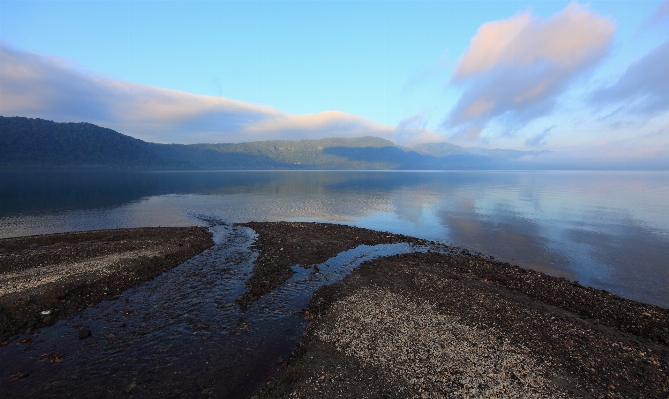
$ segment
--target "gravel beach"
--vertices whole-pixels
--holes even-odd
[[[108,299],[128,288],[150,279],[214,245],[210,234],[205,227],[159,227],[78,232],[0,239],[0,343],[5,341],[10,335],[52,324],[60,317],[79,311],[104,299]]]
[[[669,398],[669,310],[624,299],[613,294],[497,261],[490,257],[406,236],[334,224],[297,222],[257,222],[241,224],[258,233],[253,248],[258,252],[254,268],[234,306],[249,307],[265,295],[282,286],[294,273],[293,265],[300,265],[310,273],[319,274],[318,264],[359,245],[406,243],[431,249],[367,261],[340,282],[319,289],[300,315],[310,321],[302,340],[288,359],[284,356],[273,362],[274,372],[251,397],[262,398],[451,398],[508,397]],[[213,245],[205,227],[128,229],[0,239],[0,327],[4,336],[46,326],[63,317],[152,278]],[[197,397],[211,397],[213,391],[204,388]],[[180,375],[193,377],[185,363]]]
[[[311,322],[300,345],[275,377],[257,395],[264,398],[320,398],[495,397],[669,398],[669,310],[624,299],[607,292],[496,261],[478,254],[442,247],[440,252],[414,253],[378,259],[364,264],[341,282],[318,290],[303,314]],[[269,255],[288,248],[281,243],[292,236],[281,236],[285,225],[253,224],[259,235],[259,251]],[[333,234],[323,234],[323,225],[301,226],[302,234],[318,239],[324,249],[341,242],[337,237],[346,227],[328,227]],[[363,234],[364,229],[353,229],[350,233]],[[276,237],[272,242],[261,239],[268,236]],[[414,239],[415,244],[428,243]]]

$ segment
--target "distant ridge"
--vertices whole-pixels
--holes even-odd
[[[535,155],[539,152],[508,150],[467,149],[448,143],[431,143],[410,147],[397,146],[389,140],[370,136],[354,138],[330,138],[315,140],[277,140],[230,144],[161,144],[145,142],[90,123],[60,123],[39,119],[0,116],[0,169],[98,169],[121,170],[279,170],[293,169],[306,170],[322,169],[339,170],[439,170],[462,169],[507,169],[514,160],[526,155]]]
[[[196,169],[197,167],[189,163],[161,158],[147,148],[145,142],[90,123],[58,123],[41,119],[34,119],[19,117],[0,117],[0,169],[111,169],[134,170]]]

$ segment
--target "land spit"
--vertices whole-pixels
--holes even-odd
[[[181,263],[214,244],[206,227],[155,227],[76,232],[0,239],[0,342],[4,342],[10,335],[52,324],[59,318],[82,310],[142,282],[149,280]]]
[[[324,261],[361,244],[370,245],[406,242],[431,250],[375,259],[353,270],[343,281],[319,289],[300,315],[310,321],[302,340],[289,358],[276,359],[274,372],[252,396],[271,398],[282,397],[649,397],[669,397],[669,310],[624,299],[606,292],[497,261],[489,257],[409,237],[340,225],[316,223],[244,223],[258,234],[254,247],[259,254],[244,293],[235,300],[244,309],[280,287],[291,277],[297,264],[317,277]],[[3,298],[32,292],[25,306],[31,306],[29,323],[34,323],[37,310],[54,309],[56,314],[68,314],[112,295],[125,287],[112,283],[131,272],[133,285],[157,275],[142,272],[161,249],[147,245],[113,245],[114,240],[101,239],[108,231],[98,239],[74,240],[79,233],[0,240]],[[77,273],[70,279],[82,283],[84,288],[72,289],[50,280],[48,272],[31,273],[32,278],[20,274],[41,264],[51,266],[56,276],[69,268],[62,266],[69,263]],[[27,328],[21,312],[10,313],[5,306],[1,311],[5,334],[49,324],[39,311],[38,322]],[[119,263],[130,262],[129,257],[147,257],[109,278],[99,267],[100,257]],[[212,244],[204,229],[196,228],[187,233],[193,240],[192,255]],[[216,389],[205,387],[192,397],[219,396]],[[30,259],[30,251],[44,251],[23,267],[18,259]],[[134,234],[127,229],[127,241],[140,240],[148,234]],[[59,262],[59,253],[82,253]],[[14,374],[0,378],[17,380],[31,376]],[[94,269],[99,281],[80,271]],[[91,250],[76,249],[88,241]],[[72,302],[71,297],[81,292],[81,299]],[[132,383],[126,390],[139,393]],[[190,378],[186,368],[181,375]]]

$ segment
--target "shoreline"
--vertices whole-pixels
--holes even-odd
[[[296,264],[319,274],[318,265],[340,253],[359,246],[402,242],[431,246],[433,250],[380,258],[362,264],[341,281],[318,290],[300,315],[310,323],[290,358],[276,363],[274,374],[253,395],[265,398],[302,397],[475,397],[496,395],[508,397],[666,397],[669,393],[669,309],[621,298],[612,294],[462,250],[411,237],[336,224],[301,222],[250,222],[237,225],[251,228],[258,234],[252,248],[259,253],[242,295],[237,298],[236,307],[253,306],[254,301],[281,286],[293,273],[290,267]],[[71,280],[45,284],[15,284],[17,292],[0,296],[0,327],[15,333],[41,328],[47,328],[58,317],[66,317],[153,277],[214,245],[205,227],[124,229],[0,239],[0,279],[33,269],[35,264],[92,266],[96,273],[79,273]],[[53,309],[53,319],[39,315],[46,305]],[[45,274],[31,273],[39,281]],[[0,333],[1,343],[10,334]],[[23,302],[13,300],[23,295]]]
[[[378,235],[376,239],[433,246],[442,252],[412,253],[377,259],[363,264],[342,281],[322,288],[315,293],[302,315],[310,321],[302,341],[287,361],[257,394],[260,398],[308,397],[477,397],[495,395],[506,397],[666,397],[669,393],[669,309],[622,298],[608,292],[476,254],[414,238],[382,233]],[[277,256],[290,248],[286,244],[300,227],[302,237],[309,237],[327,247],[343,243],[336,233],[363,236],[368,230],[327,224],[333,234],[324,234],[325,224],[281,223],[246,223],[258,233],[259,262]],[[313,250],[307,250],[307,260],[314,256]]]
[[[0,344],[15,334],[32,331],[53,324],[60,318],[79,312],[104,300],[108,300],[131,287],[153,278],[212,246],[211,234],[203,227],[154,227],[89,231],[51,234],[0,239]]]

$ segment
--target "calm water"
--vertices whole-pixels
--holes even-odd
[[[488,172],[354,172],[283,171],[279,172],[209,172],[119,173],[90,172],[0,173],[0,237],[107,228],[149,226],[180,226],[204,223],[193,215],[213,215],[225,221],[276,220],[307,220],[343,223],[435,240],[485,253],[524,267],[536,269],[610,291],[629,298],[669,308],[669,172]]]

